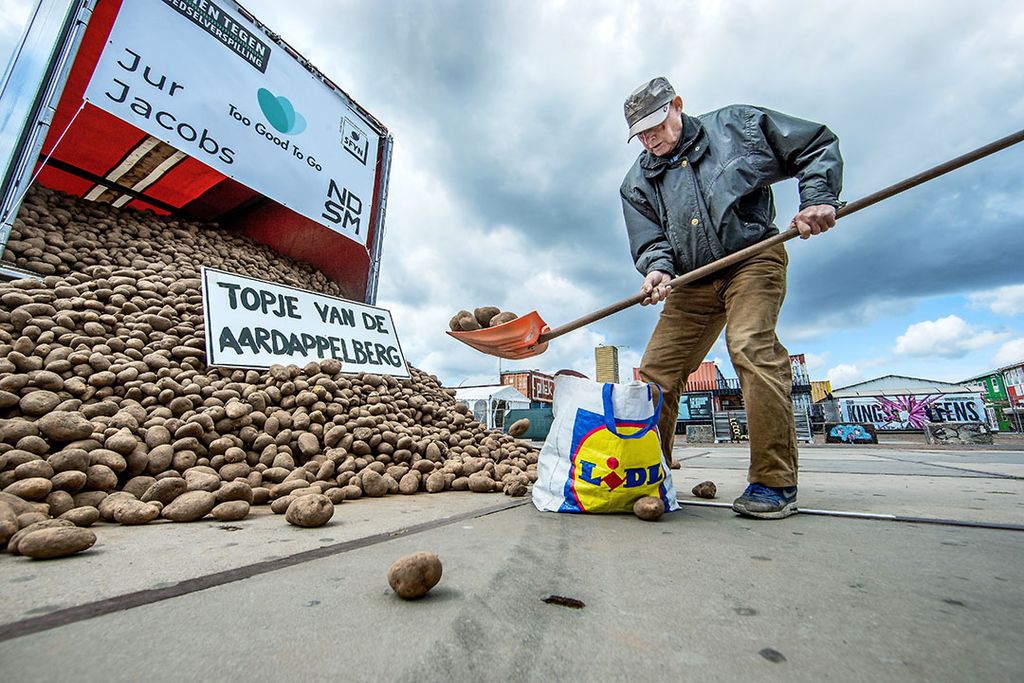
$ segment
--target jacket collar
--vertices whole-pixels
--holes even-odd
[[[707,152],[707,134],[702,124],[698,119],[682,113],[683,128],[680,140],[670,154],[665,156],[657,156],[645,151],[641,156],[640,165],[646,178],[651,179],[658,177],[668,169],[678,167],[684,157],[691,163],[697,162]]]

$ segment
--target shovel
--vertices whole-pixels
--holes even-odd
[[[463,332],[447,332],[454,338],[483,353],[507,359],[522,359],[538,355],[546,351],[549,341],[642,302],[648,295],[638,293],[629,297],[551,330],[536,311],[495,327]],[[838,219],[1020,142],[1024,139],[1024,129],[906,179],[846,205],[835,212]],[[799,236],[799,232],[795,227],[673,279],[667,284],[674,289],[735,264],[765,250]]]

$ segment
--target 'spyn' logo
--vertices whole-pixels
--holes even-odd
[[[291,102],[283,96],[276,96],[270,91],[264,88],[260,88],[257,94],[260,107],[267,121],[278,131],[282,133],[296,135],[304,131],[306,127],[306,121],[302,115],[296,112]]]

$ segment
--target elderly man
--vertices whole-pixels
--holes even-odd
[[[688,375],[699,366],[725,326],[729,354],[740,379],[748,419],[750,455],[749,485],[732,506],[741,515],[771,519],[785,518],[797,511],[797,453],[791,397],[791,368],[787,350],[776,336],[775,327],[786,289],[787,253],[781,244],[747,260],[670,292],[667,283],[674,277],[704,265],[778,233],[771,184],[790,177],[799,179],[800,209],[789,224],[798,228],[803,239],[833,227],[842,183],[842,162],[836,137],[827,127],[754,106],[734,105],[698,116],[684,114],[682,101],[666,78],[658,77],[640,86],[627,98],[624,108],[630,139],[638,136],[644,149],[624,179],[620,192],[633,260],[643,279],[644,304],[665,303],[639,368],[642,379],[660,385],[664,399],[659,429],[667,462],[671,462],[679,395]]]

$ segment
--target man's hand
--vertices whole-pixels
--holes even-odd
[[[806,239],[813,235],[823,233],[836,224],[836,210],[834,206],[826,204],[809,206],[799,211],[791,221],[790,228],[795,227],[799,230],[801,239]]]
[[[657,303],[665,299],[669,296],[671,288],[667,283],[672,279],[671,275],[665,272],[656,270],[648,273],[641,288],[641,292],[648,296],[642,301],[642,305],[648,305]]]

